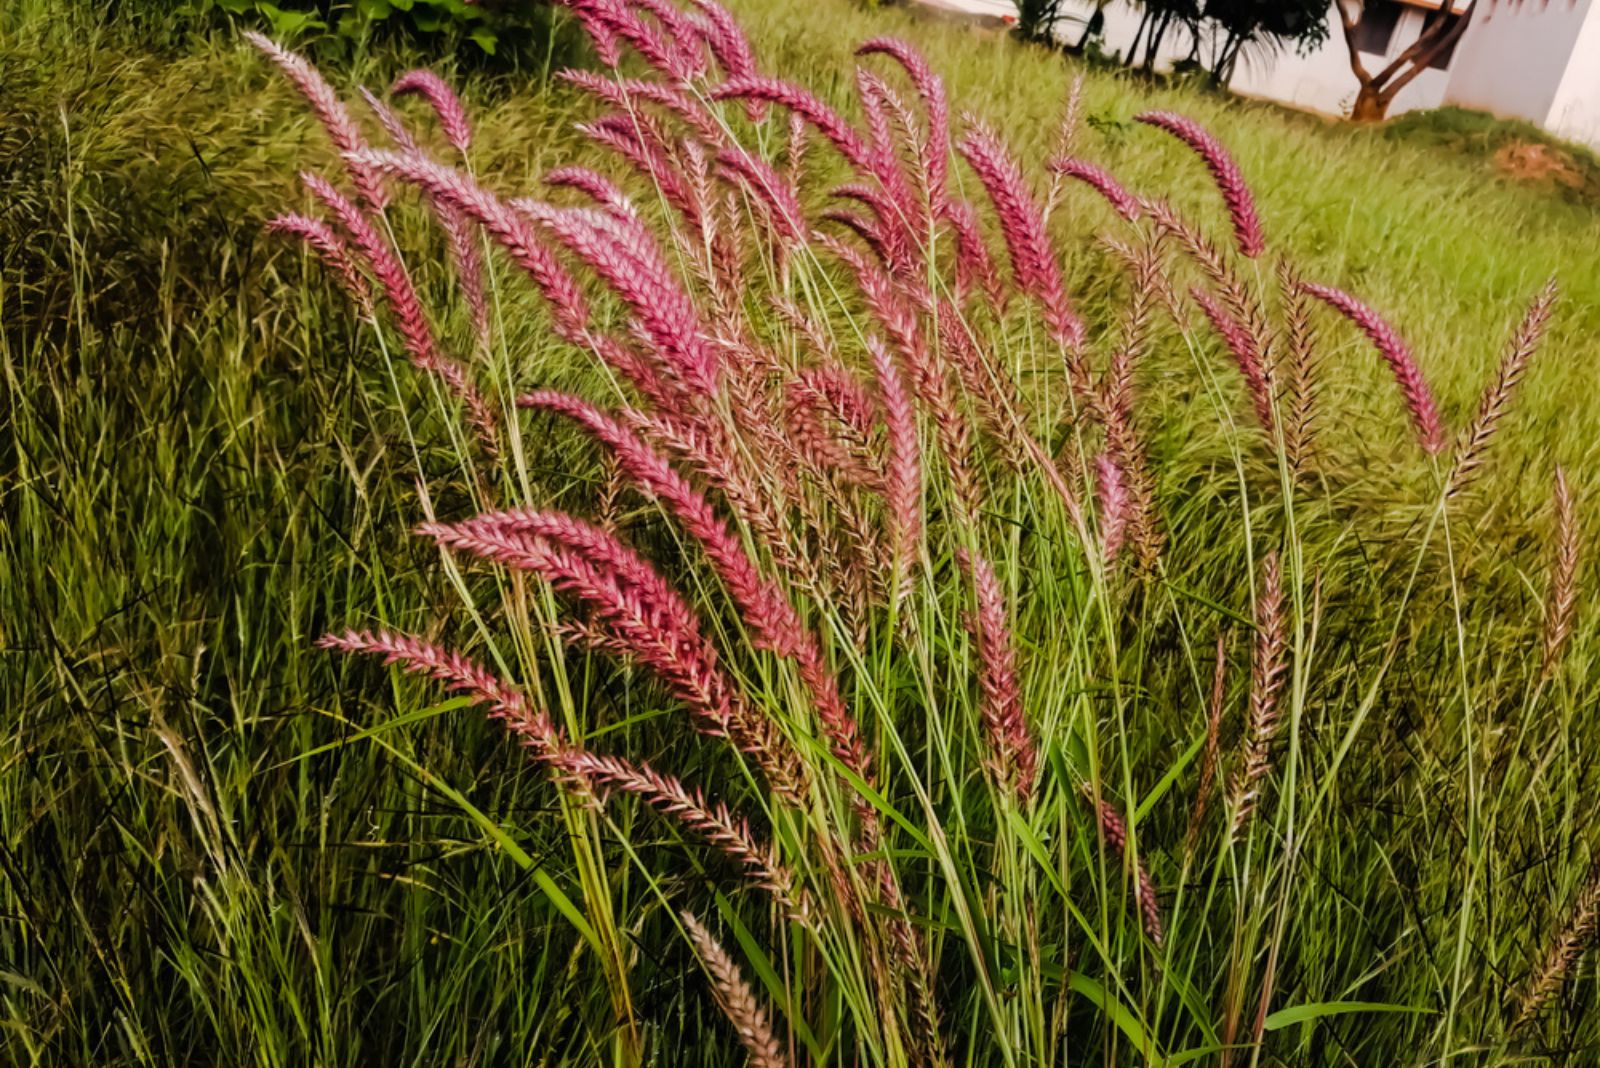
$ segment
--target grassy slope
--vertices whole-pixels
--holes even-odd
[[[437,783],[447,784],[541,855],[535,811],[549,800],[516,752],[472,717],[426,717],[369,741],[295,760],[369,722],[365,703],[341,701],[335,672],[306,642],[364,611],[411,623],[446,596],[430,558],[399,535],[416,515],[403,428],[379,358],[300,258],[258,235],[258,220],[296,197],[291,174],[306,156],[325,158],[308,119],[261,65],[223,39],[157,57],[117,32],[35,20],[14,24],[1,44],[0,159],[9,200],[0,209],[0,372],[0,699],[9,713],[0,758],[0,998],[11,1052],[57,1062],[512,1063],[541,1056],[552,1033],[572,1034],[551,1005],[598,1012],[547,900]],[[1195,203],[1212,196],[1203,173],[1170,142],[1126,122],[1138,108],[1169,105],[1198,116],[1231,144],[1258,188],[1271,235],[1312,275],[1350,286],[1388,313],[1417,346],[1450,414],[1462,421],[1524,299],[1553,271],[1570,295],[1513,415],[1491,500],[1542,498],[1552,456],[1593,479],[1600,415],[1585,403],[1600,307],[1594,210],[1488,180],[1480,162],[1254,107],[1092,74],[1093,153],[1137,185]],[[1035,163],[1045,151],[1072,69],[992,35],[821,0],[803,5],[739,4],[769,68],[844,98],[852,43],[883,32],[913,35],[950,82],[955,103],[995,118]],[[468,94],[485,104],[482,170],[515,189],[573,149],[565,98],[481,84]],[[1349,463],[1383,465],[1397,409],[1373,356],[1346,337],[1334,401],[1373,430]],[[683,1012],[686,1043],[717,1041],[717,1024],[699,1032],[705,999],[679,997],[684,961],[673,956],[643,985],[644,1013]],[[420,422],[425,463],[445,466],[448,441],[438,421]],[[543,378],[536,323],[528,324],[527,375]],[[1094,259],[1076,255],[1078,288],[1095,293]],[[375,83],[394,60],[380,55],[360,75]]]

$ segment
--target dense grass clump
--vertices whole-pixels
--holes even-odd
[[[465,97],[387,54],[364,59],[350,79],[407,90],[366,103],[280,52],[287,81],[221,38],[151,57],[118,25],[18,19],[6,27],[3,331],[0,652],[8,708],[0,927],[8,1048],[20,1062],[420,1063],[1376,1063],[1534,1059],[1582,1064],[1596,1040],[1584,953],[1596,922],[1584,536],[1596,416],[1571,403],[1595,323],[1592,216],[1582,203],[1477,182],[1474,163],[1249,107],[1071,73],[1002,39],[829,8],[841,32],[817,38],[814,11],[748,10],[749,41],[715,6],[573,7],[602,65],[528,94],[475,80]],[[321,643],[433,676],[453,690],[311,648]],[[917,40],[849,52],[890,25]]]

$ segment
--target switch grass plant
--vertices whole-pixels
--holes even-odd
[[[798,83],[761,73],[752,41],[717,2],[570,0],[608,75],[572,74],[601,113],[577,129],[617,158],[614,172],[566,166],[548,196],[501,194],[475,172],[465,108],[439,79],[413,71],[395,88],[424,92],[451,148],[441,161],[382,104],[389,147],[369,146],[328,82],[296,55],[251,37],[317,112],[357,198],[308,172],[302,182],[339,232],[295,214],[273,224],[306,239],[363,315],[461,419],[452,500],[429,488],[417,534],[443,549],[466,627],[441,618],[422,636],[351,627],[319,643],[432,677],[501,721],[548,775],[578,878],[587,944],[608,993],[613,1056],[630,1063],[651,1054],[606,868],[623,834],[614,810],[642,803],[701,855],[711,900],[668,885],[674,865],[627,859],[651,885],[638,939],[685,935],[706,968],[718,1003],[753,1063],[1052,1064],[1098,1047],[1151,1063],[1260,1061],[1286,1023],[1345,1013],[1414,1013],[1450,1048],[1465,1036],[1512,1044],[1557,992],[1595,927],[1590,892],[1520,992],[1487,990],[1469,932],[1482,918],[1478,879],[1501,814],[1482,795],[1505,785],[1520,742],[1498,744],[1465,624],[1470,593],[1451,527],[1457,492],[1483,464],[1553,311],[1555,283],[1538,294],[1456,448],[1416,354],[1377,310],[1340,288],[1303,279],[1271,247],[1249,183],[1228,150],[1194,120],[1165,110],[1134,116],[1199,157],[1220,196],[1226,239],[1156,192],[1134,192],[1092,162],[1073,89],[1049,168],[1059,184],[1039,196],[1008,146],[975,114],[953,122],[944,82],[908,41],[876,37],[857,48],[858,125]],[[1424,925],[1451,980],[1433,1005],[1352,996],[1310,1001],[1298,889],[1318,866],[1331,803],[1370,754],[1371,720],[1406,690],[1401,664],[1431,658],[1446,680],[1417,713],[1460,731],[1462,882]],[[1393,461],[1416,471],[1390,502],[1414,513],[1397,544],[1386,609],[1360,643],[1339,551],[1311,551],[1301,528],[1361,529],[1362,500],[1331,516],[1337,435],[1317,417],[1327,336],[1355,328],[1389,370],[1413,438]],[[1168,475],[1149,458],[1151,368],[1160,355],[1182,356],[1224,430],[1238,554],[1227,594],[1180,596],[1185,533],[1167,518]],[[388,231],[398,188],[441,222],[475,354],[451,358]],[[1514,688],[1525,720],[1560,673],[1577,577],[1576,508],[1557,469],[1553,566],[1541,643],[1530,640]],[[554,336],[594,361],[587,392],[516,382],[498,325],[519,285],[539,298]],[[551,506],[520,472],[533,429],[577,432],[603,459],[607,489]],[[1091,324],[1066,288],[1058,230],[1104,213],[1058,181],[1077,178],[1121,219],[1097,235],[1117,314]],[[635,757],[620,686],[692,728],[669,753]],[[1225,639],[1207,709],[1204,652],[1232,614],[1250,651],[1231,700]],[[719,791],[685,783],[667,761],[691,758]],[[1418,629],[1423,613],[1454,615],[1455,627]],[[711,923],[738,937],[742,963],[716,938]]]

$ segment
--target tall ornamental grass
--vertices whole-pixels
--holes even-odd
[[[1576,754],[1548,750],[1571,720],[1569,655],[1579,603],[1580,505],[1555,469],[1546,576],[1524,570],[1542,608],[1477,593],[1498,561],[1524,558],[1474,527],[1499,428],[1555,308],[1555,284],[1535,295],[1475,413],[1454,421],[1429,389],[1426,363],[1374,307],[1278,255],[1243,171],[1218,140],[1182,114],[1143,112],[1139,136],[1170,139],[1173,168],[1206,167],[1218,196],[1192,205],[1126,186],[1098,163],[1075,90],[1060,125],[1019,150],[948,99],[943,82],[911,45],[885,37],[860,45],[854,115],[761,68],[758,48],[715,0],[567,0],[602,68],[564,75],[594,101],[581,132],[615,159],[611,168],[558,165],[529,188],[475,172],[472,120],[447,84],[420,70],[353,108],[303,59],[253,35],[322,121],[343,168],[302,175],[310,207],[270,223],[318,255],[402,372],[422,375],[456,442],[450,470],[418,460],[417,536],[435,544],[457,595],[426,634],[398,634],[354,618],[320,644],[426,676],[488,711],[541,766],[568,851],[539,869],[543,890],[573,929],[572,967],[593,975],[609,1012],[576,1019],[597,1062],[687,1063],[636,977],[642,959],[693,951],[734,1048],[756,1065],[1430,1063],[1558,1046],[1574,1006],[1566,996],[1600,914],[1600,880],[1561,828]],[[1372,426],[1326,419],[1322,395],[1359,353],[1391,371],[1395,394],[1368,404]],[[510,327],[535,320],[576,360],[546,381],[517,380]],[[1387,419],[1405,428],[1386,477],[1356,476],[1345,457]],[[1067,291],[1066,259],[1093,263],[1094,301]],[[548,441],[563,442],[570,470],[545,469]],[[1046,158],[1047,185],[1032,180],[1022,158]]]

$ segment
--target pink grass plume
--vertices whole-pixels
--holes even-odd
[[[979,178],[990,196],[1011,256],[1017,289],[1039,300],[1044,310],[1045,323],[1054,339],[1066,349],[1077,352],[1087,339],[1083,321],[1073,312],[1065,292],[1054,249],[1045,228],[1044,217],[1017,163],[993,131],[975,120],[957,147]]]
[[[1096,468],[1102,551],[1105,561],[1109,564],[1115,560],[1124,542],[1127,530],[1130,507],[1129,493],[1120,467],[1110,455],[1102,452],[1096,459]]]
[[[325,179],[305,171],[300,175],[305,186],[333,214],[356,250],[365,259],[385,295],[393,315],[394,323],[413,364],[419,369],[438,376],[465,405],[486,451],[493,455],[498,451],[498,418],[494,407],[470,381],[461,365],[441,351],[410,278],[388,239],[379,232],[369,217]]]
[[[666,816],[672,817],[732,859],[756,885],[767,891],[790,918],[805,923],[808,910],[792,873],[779,864],[772,846],[757,840],[745,819],[734,816],[725,803],[709,803],[700,788],[689,788],[675,776],[664,774],[645,764],[632,762],[618,757],[567,748],[552,761],[561,772],[578,780],[593,795],[614,789],[639,797]]]
[[[1577,608],[1579,552],[1579,534],[1574,496],[1561,465],[1555,467],[1553,500],[1555,544],[1542,645],[1541,677],[1548,678],[1555,672],[1572,634]]]
[[[950,148],[950,120],[947,98],[942,78],[934,72],[920,52],[907,42],[896,38],[880,37],[865,42],[855,49],[858,56],[877,54],[889,56],[904,68],[923,103],[926,126],[926,138],[921,160],[924,170],[922,177],[930,208],[935,211],[944,200]]]
[[[1264,251],[1265,242],[1253,195],[1235,160],[1217,139],[1192,119],[1168,111],[1148,111],[1135,116],[1136,120],[1164,131],[1180,140],[1201,157],[1211,174],[1228,210],[1239,252],[1249,258],[1256,258]]]
[[[1437,455],[1446,448],[1446,439],[1442,420],[1435,400],[1409,348],[1394,329],[1372,309],[1341,289],[1305,282],[1301,287],[1305,293],[1327,304],[1357,326],[1368,338],[1389,366],[1399,386],[1421,446],[1431,455]]]
[[[1136,902],[1147,937],[1158,947],[1164,940],[1163,923],[1154,882],[1141,857],[1134,870],[1134,889]],[[1102,800],[1097,804],[1097,816],[1104,839],[1125,862],[1133,863],[1128,848],[1129,829],[1122,813],[1108,801]]]
[[[1274,388],[1268,364],[1258,346],[1256,337],[1241,325],[1219,300],[1206,290],[1197,286],[1191,289],[1191,294],[1234,358],[1247,387],[1259,425],[1270,440],[1275,440],[1276,417],[1274,407]]]
[[[974,208],[968,200],[946,199],[940,210],[940,216],[949,226],[955,240],[956,294],[964,297],[976,286],[998,314],[1005,310],[1007,293],[986,243]]]
[[[718,155],[717,163],[729,176],[752,193],[757,203],[761,204],[774,229],[785,241],[802,242],[806,234],[804,214],[800,203],[798,191],[784,174],[745,148],[725,150]]]
[[[323,221],[291,213],[277,216],[266,225],[268,231],[290,235],[299,238],[318,255],[359,308],[363,316],[369,319],[374,315],[372,294],[366,280],[357,268],[343,239]]]
[[[370,110],[398,149],[405,152],[420,152],[421,148],[394,108],[362,85],[358,91]]]
[[[680,917],[699,956],[712,980],[716,1001],[732,1025],[746,1051],[748,1063],[753,1068],[791,1068],[791,1062],[773,1033],[765,1012],[734,961],[704,926],[690,912],[680,912]]]
[[[1049,168],[1053,173],[1078,180],[1098,192],[1118,214],[1128,221],[1136,221],[1141,215],[1139,199],[1127,191],[1107,170],[1085,161],[1073,158],[1063,158],[1051,162]]]
[[[560,750],[560,741],[547,714],[534,708],[520,691],[470,659],[417,637],[384,631],[351,630],[327,635],[315,642],[318,647],[348,655],[373,655],[414,674],[425,675],[445,684],[448,690],[464,694],[476,702],[489,705],[491,718],[499,719],[530,748],[537,759],[547,761]]]
[[[1449,492],[1455,493],[1471,481],[1483,461],[1485,453],[1509,407],[1519,384],[1547,329],[1558,291],[1553,277],[1536,297],[1515,331],[1493,379],[1482,394],[1476,416],[1462,436],[1450,480]]]
[[[736,99],[776,104],[802,116],[827,139],[852,166],[868,173],[873,163],[871,151],[858,132],[833,109],[804,87],[777,79],[754,75],[731,78],[711,90],[709,95],[715,100]]]
[[[1233,817],[1230,834],[1234,842],[1242,839],[1265,791],[1273,760],[1273,749],[1280,718],[1280,699],[1287,667],[1284,598],[1278,552],[1274,550],[1264,557],[1254,612],[1255,637],[1253,646],[1251,684],[1243,758],[1235,771],[1230,792],[1233,809]]]
[[[555,209],[529,201],[518,201],[517,207],[590,268],[627,302],[661,360],[671,370],[690,397],[705,401],[717,392],[721,368],[716,349],[708,343],[697,309],[680,280],[675,276],[661,247],[637,220],[618,218],[614,213],[582,208]]]
[[[277,66],[307,101],[339,153],[344,157],[351,179],[363,201],[374,211],[382,211],[389,202],[380,180],[370,167],[349,157],[366,148],[365,140],[339,97],[311,63],[300,55],[282,48],[265,35],[247,30],[242,36]]]
[[[647,103],[658,106],[682,120],[691,127],[696,135],[710,145],[720,144],[727,138],[722,126],[701,101],[679,86],[653,80],[602,75],[592,71],[573,69],[559,71],[557,77],[590,94],[620,112],[630,115],[638,114],[642,104]]]
[[[655,497],[698,543],[752,632],[754,645],[792,660],[813,698],[816,709],[835,754],[862,778],[870,778],[870,762],[854,719],[845,706],[814,634],[806,628],[780,588],[761,574],[745,548],[704,496],[631,430],[583,399],[553,391],[541,391],[518,397],[518,407],[550,411],[570,418],[610,450],[623,472],[644,491]]]
[[[990,764],[998,782],[1009,783],[1024,804],[1032,793],[1037,770],[1037,749],[1026,722],[1004,592],[990,562],[981,555],[958,548],[957,561],[971,578],[977,608],[968,618],[967,627],[977,640],[979,665],[980,715],[993,750]]]
[[[700,17],[698,28],[699,34],[728,78],[743,78],[758,75],[758,67],[749,39],[733,15],[716,0],[692,0]]]
[[[448,205],[482,225],[511,258],[531,278],[553,308],[556,326],[568,340],[581,337],[589,320],[588,306],[574,278],[539,240],[531,225],[506,202],[481,187],[466,174],[415,154],[370,151],[356,154],[355,159],[379,172],[395,176],[424,190],[430,198]]]
[[[631,218],[637,216],[637,212],[630,198],[608,178],[588,167],[572,165],[557,168],[543,175],[543,183],[553,188],[570,188],[583,193],[599,205],[611,211]]]
[[[447,139],[456,150],[465,156],[472,143],[472,130],[465,108],[455,91],[438,75],[425,69],[416,69],[403,74],[394,82],[389,91],[392,96],[414,94],[422,96],[435,112]]]

